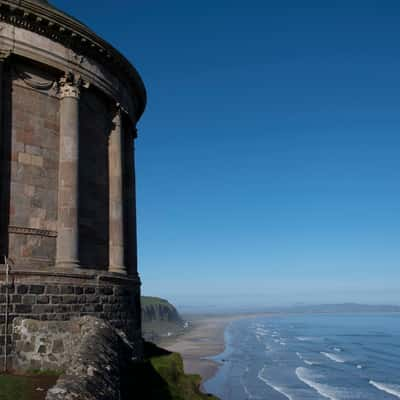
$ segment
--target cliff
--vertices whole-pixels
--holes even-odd
[[[141,298],[142,318],[142,323],[143,337],[147,340],[158,342],[162,337],[166,337],[176,335],[182,332],[185,328],[186,324],[174,306],[166,300],[161,298],[144,296]]]
[[[201,377],[198,375],[189,375],[184,372],[182,359],[180,355],[176,353],[171,353],[156,346],[154,344],[145,342],[144,347],[144,354],[145,358],[144,362],[133,371],[132,374],[138,384],[134,384],[135,393],[142,395],[140,398],[145,398],[149,400],[219,400],[211,395],[200,392]],[[130,393],[134,393],[131,389]]]

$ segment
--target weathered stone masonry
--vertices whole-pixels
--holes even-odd
[[[89,315],[110,321],[114,327],[124,330],[140,351],[141,334],[140,311],[140,281],[137,270],[134,146],[137,123],[145,108],[146,92],[140,77],[132,65],[116,50],[79,22],[56,9],[45,0],[0,0],[0,258],[0,361],[3,354],[6,333],[11,361],[15,352],[16,341],[11,334],[13,320],[18,317],[38,319],[44,321],[61,321],[85,315]],[[12,265],[7,299],[3,256],[7,256]],[[8,311],[10,322],[8,333],[4,330],[6,299],[9,304]]]

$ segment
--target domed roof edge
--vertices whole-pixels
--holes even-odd
[[[100,63],[107,66],[118,74],[122,73],[131,79],[132,85],[141,101],[139,108],[136,112],[136,118],[139,119],[145,108],[147,100],[146,90],[143,82],[135,67],[116,49],[110,44],[101,38],[83,23],[55,7],[46,0],[0,0],[0,20],[13,24],[38,33],[71,48],[80,53],[93,58]],[[36,17],[33,21],[29,21],[30,14]],[[11,16],[14,18],[7,18]]]

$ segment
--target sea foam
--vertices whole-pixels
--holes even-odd
[[[299,341],[305,342],[310,341],[314,341],[315,339],[316,338],[308,337],[299,336],[295,338]]]
[[[318,364],[320,363],[311,361],[304,359],[303,358],[304,363],[311,366],[314,365],[320,365]]]
[[[280,387],[273,384],[263,376],[263,374],[265,371],[265,367],[264,367],[259,371],[258,376],[258,378],[268,386],[275,390],[277,392],[281,394],[290,400],[295,400],[287,393],[286,393],[284,389]]]
[[[369,383],[377,389],[389,394],[390,394],[398,398],[400,398],[400,385],[390,384],[383,383],[379,382],[376,382],[372,380],[370,380]]]
[[[301,353],[297,352],[296,353],[297,357],[301,360],[306,364],[311,366],[314,365],[319,365],[319,363],[317,362],[311,361],[304,359],[304,358]]]
[[[336,347],[335,346],[334,351],[339,353],[342,352],[342,349],[338,347]]]
[[[296,370],[296,375],[299,380],[316,391],[323,397],[332,400],[339,400],[338,396],[339,392],[335,388],[328,385],[319,383],[314,380],[320,376],[314,375],[307,369],[299,366]]]
[[[242,385],[244,391],[246,395],[249,400],[252,399],[260,399],[259,397],[252,394],[249,390],[247,386],[244,381],[244,377],[242,376],[240,379],[240,381]],[[249,368],[247,365],[245,371],[246,374],[249,373]]]
[[[257,332],[255,333],[262,336],[266,336],[269,332],[268,330],[258,327],[257,327],[255,331]]]
[[[337,355],[332,353],[322,352],[320,353],[329,359],[335,362],[340,363],[345,363],[346,361],[342,358]]]

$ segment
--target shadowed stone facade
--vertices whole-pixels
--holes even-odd
[[[89,314],[110,321],[115,327],[123,329],[140,350],[141,331],[140,314],[140,281],[137,270],[134,144],[137,123],[145,108],[146,94],[142,80],[132,65],[116,50],[81,23],[59,11],[44,0],[0,0],[0,257],[0,359],[3,352],[4,334],[9,335],[9,355],[15,348],[11,335],[11,323],[8,332],[4,332],[4,316],[7,310],[11,321],[17,317],[45,320],[67,320]],[[11,279],[12,285],[6,288],[3,255],[12,261]]]

